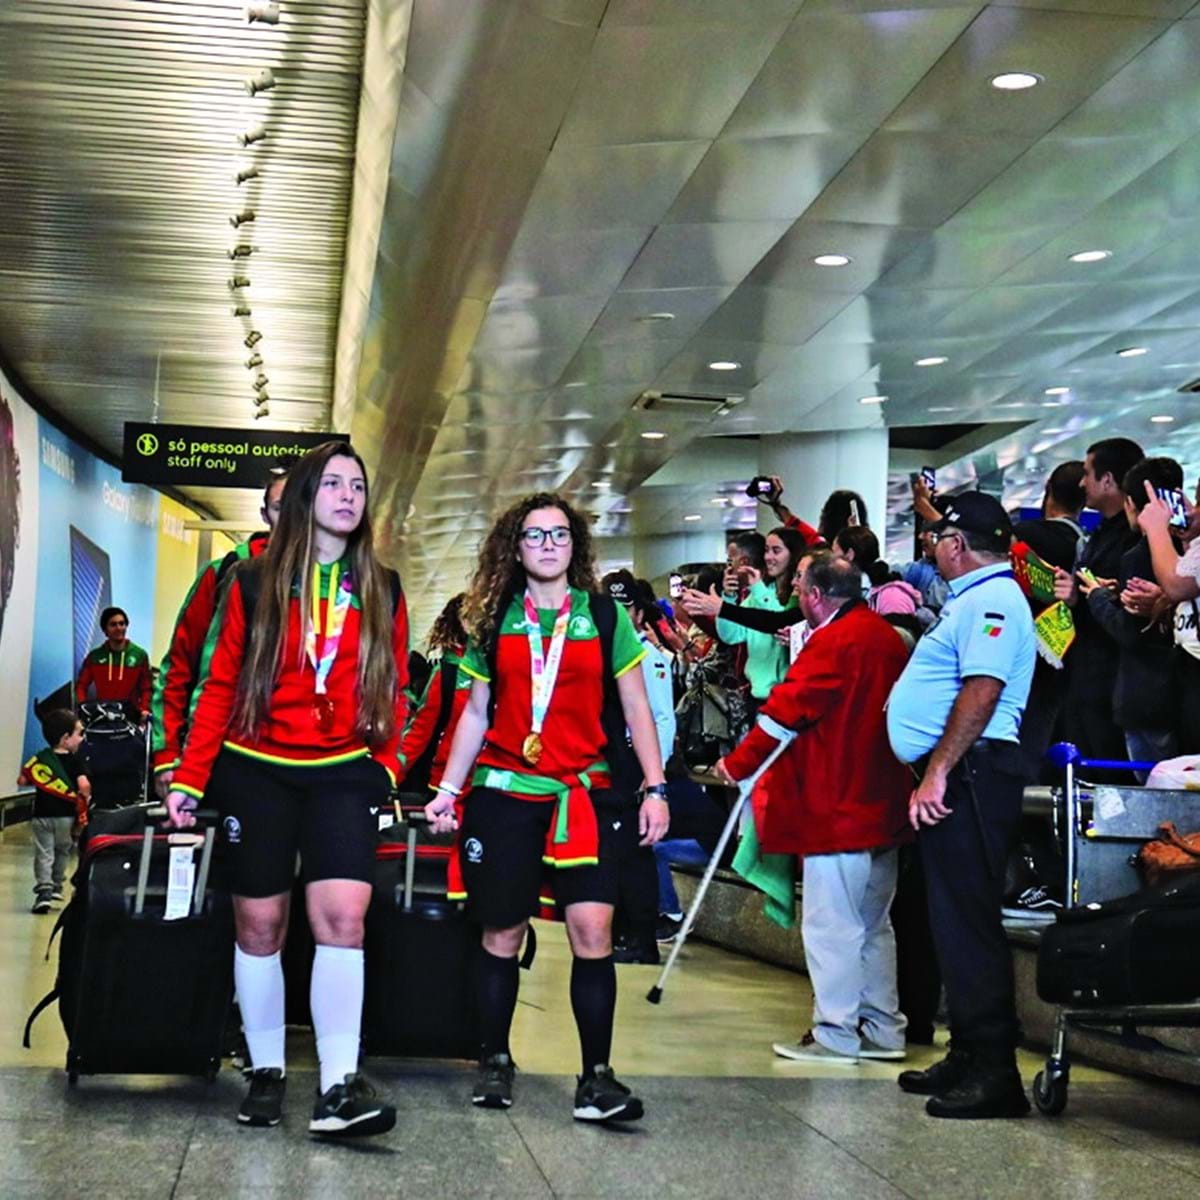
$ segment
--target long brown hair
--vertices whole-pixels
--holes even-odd
[[[566,515],[572,538],[572,553],[567,576],[569,586],[589,592],[597,589],[591,534],[587,520],[562,497],[551,493],[538,493],[523,498],[501,515],[487,535],[480,550],[480,563],[470,583],[462,608],[463,623],[468,632],[485,648],[489,648],[504,614],[500,610],[501,604],[524,590],[527,575],[519,560],[520,537],[524,520],[533,510],[556,507]]]
[[[311,618],[315,531],[314,499],[330,459],[341,457],[353,459],[367,476],[363,461],[347,441],[332,440],[309,451],[289,471],[276,527],[256,568],[262,571],[262,582],[238,682],[234,723],[240,733],[253,736],[269,714],[273,690],[280,675],[294,587],[298,586],[302,632]],[[397,673],[393,648],[393,617],[390,587],[384,570],[375,556],[368,495],[360,525],[348,538],[346,555],[361,611],[357,652],[358,674],[358,710],[355,729],[370,745],[379,746],[393,734]],[[299,651],[301,665],[305,656],[303,631]]]

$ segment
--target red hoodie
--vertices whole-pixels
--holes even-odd
[[[319,730],[313,716],[315,671],[303,649],[299,599],[293,596],[279,678],[272,693],[269,715],[252,737],[231,730],[238,682],[246,645],[246,628],[240,576],[236,575],[231,583],[208,676],[201,686],[181,764],[175,772],[172,788],[202,798],[221,747],[258,759],[296,766],[326,766],[370,755],[386,768],[394,783],[398,774],[397,750],[407,711],[408,615],[402,593],[395,608],[392,649],[396,660],[397,682],[394,732],[385,744],[372,750],[354,730],[358,706],[358,649],[360,613],[356,596],[346,616],[339,651],[328,676],[327,693],[333,704],[333,718],[328,731]],[[320,627],[324,629],[330,573],[323,567],[319,605]]]

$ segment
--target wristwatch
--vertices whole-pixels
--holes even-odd
[[[642,799],[653,797],[664,800],[668,799],[668,785],[663,783],[642,787]]]

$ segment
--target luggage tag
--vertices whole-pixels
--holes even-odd
[[[194,856],[196,846],[201,842],[193,835],[173,835],[170,840],[166,903],[163,921],[171,921],[189,917],[192,907],[196,868]]]

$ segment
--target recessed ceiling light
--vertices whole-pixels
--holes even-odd
[[[885,395],[872,395],[859,398],[859,404],[880,404],[886,402],[889,398]]]
[[[675,314],[670,312],[662,311],[646,314],[638,317],[637,320],[642,323],[663,322],[667,322],[675,319]]]
[[[1111,251],[1099,249],[1094,250],[1087,250],[1074,253],[1069,256],[1069,261],[1076,263],[1092,263],[1101,261],[1111,257]]]
[[[933,406],[926,409],[927,412],[932,413],[948,413],[956,411],[956,408],[952,406]]]
[[[843,267],[849,265],[852,260],[849,256],[838,253],[829,253],[816,256],[812,261],[817,265],[823,267]]]
[[[701,514],[688,514],[683,517],[684,522],[697,522],[703,519]]]
[[[914,365],[921,367],[930,367],[944,364],[949,361],[947,357],[943,356],[932,356],[916,359]]]
[[[990,81],[992,87],[1004,91],[1018,91],[1033,88],[1043,81],[1041,76],[1027,72],[1007,72],[993,76]]]
[[[604,480],[598,480],[593,482],[592,487],[596,489],[608,489],[612,486],[610,481]]]
[[[1027,407],[1027,401],[1011,401],[994,405],[998,409],[1014,409]]]
[[[717,505],[725,506],[729,503],[728,497],[720,496],[712,497],[711,503]]]
[[[1173,423],[1175,419],[1172,415],[1161,414],[1150,417],[1151,423],[1157,423],[1162,424]]]
[[[1044,394],[1050,396],[1059,396],[1068,394],[1072,390],[1068,387],[1062,386],[1055,386],[1057,387],[1046,388]]]
[[[739,369],[741,365],[739,362],[730,360],[716,360],[708,363],[708,368],[717,371],[731,371]]]
[[[643,431],[640,435],[642,439],[651,440],[659,440],[663,439],[667,436],[664,432],[658,431]]]
[[[563,385],[564,389],[576,389],[585,387],[587,385],[586,381],[577,380],[575,381],[568,382]]]
[[[1131,358],[1145,355],[1149,352],[1147,347],[1134,347],[1122,348],[1116,352],[1119,357],[1126,358]]]
[[[1065,406],[1066,402],[1062,401],[1051,400],[1049,401],[1043,401],[1040,406],[1047,408],[1056,408]]]

